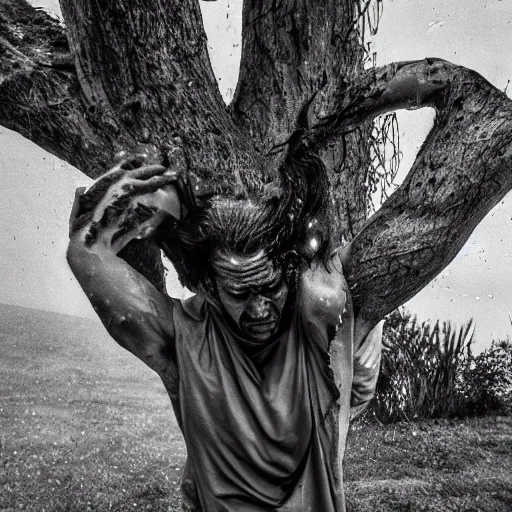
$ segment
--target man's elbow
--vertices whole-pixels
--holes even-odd
[[[87,258],[86,255],[86,249],[81,241],[76,238],[78,237],[72,237],[69,241],[66,253],[66,259],[70,268],[76,277],[80,274],[85,264]]]
[[[66,254],[66,259],[71,270],[82,286],[91,278],[95,276],[101,269],[107,265],[106,259],[101,252],[96,249],[92,250],[90,248],[86,247],[82,240],[75,238],[71,238],[69,242]]]

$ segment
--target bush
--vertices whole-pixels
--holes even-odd
[[[433,327],[428,322],[418,323],[416,316],[397,310],[385,320],[383,336],[383,354],[379,379],[375,398],[370,410],[380,422],[388,423],[397,421],[459,416],[465,414],[463,377],[467,373],[472,360],[471,347],[473,332],[473,325],[472,321],[456,331],[448,321],[441,324],[438,320]]]
[[[472,320],[456,331],[449,322],[436,322],[433,326],[427,322],[419,323],[416,316],[404,311],[397,310],[386,318],[383,333],[383,352],[380,373],[375,396],[368,414],[383,423],[436,418],[462,417],[486,414],[494,412],[512,413],[512,339],[493,341],[491,347],[477,356],[473,355],[471,349],[474,327]]]
[[[480,415],[492,412],[512,412],[512,340],[509,336],[506,340],[494,340],[490,348],[481,353],[472,360],[464,375],[463,391],[466,405],[466,411],[468,415]]]

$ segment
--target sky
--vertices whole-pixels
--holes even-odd
[[[75,187],[90,183],[89,178],[13,132],[0,127],[0,171],[3,181],[0,191],[0,302],[91,317],[94,313],[66,265],[67,221]],[[384,9],[377,36],[372,40],[372,47],[377,53],[377,64],[436,56],[474,69],[503,91],[512,77],[512,60],[510,56],[512,25],[512,0],[384,0]],[[454,261],[430,284],[406,305],[423,320],[451,320],[460,324],[474,317],[476,324],[475,337],[478,349],[489,345],[491,339],[512,334],[512,238],[512,196],[510,193],[480,224]],[[212,63],[222,93],[229,102],[235,87],[241,48],[241,2],[232,0],[201,3]],[[401,147],[404,154],[397,183],[403,179],[414,160],[414,156],[432,123],[433,111],[399,112]],[[58,0],[33,0],[31,4],[46,8],[59,15]],[[172,280],[169,289],[174,296],[183,297],[183,290]],[[511,97],[512,84],[507,91]]]

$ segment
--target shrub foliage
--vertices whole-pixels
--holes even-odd
[[[493,343],[489,349],[475,357],[471,349],[475,324],[471,321],[456,330],[450,322],[419,323],[416,317],[407,312],[398,310],[388,316],[384,328],[381,371],[374,400],[369,412],[383,424],[404,420],[414,420],[445,417],[460,417],[508,409],[512,400],[512,343],[510,339]]]
[[[510,413],[512,409],[512,340],[509,336],[506,340],[493,340],[491,347],[474,358],[467,369],[463,381],[463,389],[467,413],[473,415],[486,414],[497,410]]]

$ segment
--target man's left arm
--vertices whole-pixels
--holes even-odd
[[[382,339],[383,321],[379,322],[374,328],[368,329],[368,324],[360,319],[356,319],[355,329],[354,344],[353,377],[351,395],[351,420],[362,414],[369,404],[375,393],[379,374],[382,348]]]
[[[382,334],[383,320],[377,324],[368,320],[358,312],[356,312],[354,321],[353,358],[353,376],[351,394],[351,419],[359,416],[367,407],[374,395],[376,388],[380,367],[382,340]],[[342,274],[345,274],[345,269],[349,269],[351,265],[351,245],[350,243],[333,251],[332,262],[335,269]]]

